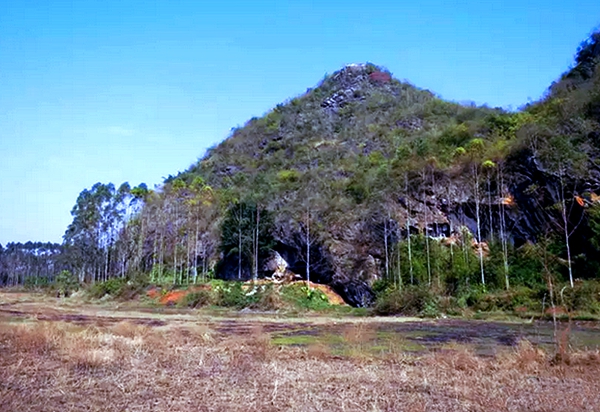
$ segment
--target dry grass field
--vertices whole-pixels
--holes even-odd
[[[494,356],[482,357],[475,354],[466,345],[450,345],[441,350],[414,353],[406,351],[402,339],[387,341],[387,346],[374,352],[367,347],[375,332],[368,321],[344,323],[340,334],[347,348],[342,354],[327,344],[318,343],[301,346],[275,344],[267,322],[259,322],[253,327],[224,332],[209,322],[184,318],[167,319],[159,325],[129,317],[125,320],[91,316],[80,322],[58,317],[54,320],[8,316],[0,316],[0,411],[360,411],[600,411],[600,354],[597,350],[566,353],[560,358],[525,341],[500,351]]]

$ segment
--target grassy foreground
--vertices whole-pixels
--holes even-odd
[[[374,352],[366,345],[372,332],[366,322],[349,322],[342,331],[348,348],[341,355],[326,344],[312,344],[307,346],[279,345],[259,322],[254,328],[224,333],[206,322],[167,320],[160,326],[138,323],[135,319],[109,322],[100,317],[81,323],[63,321],[0,319],[0,411],[57,411],[237,411],[544,411],[599,411],[600,407],[597,377],[600,372],[600,353],[596,351],[573,352],[557,357],[524,341],[491,357],[479,357],[462,345],[438,351],[417,354],[406,350],[401,342],[390,342],[387,347]]]

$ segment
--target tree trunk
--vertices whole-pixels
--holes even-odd
[[[477,169],[477,165],[473,165],[473,171],[475,179],[475,192],[476,214],[477,230],[478,252],[479,256],[481,277],[482,284],[485,288],[485,278],[483,260],[483,254],[482,243],[481,230],[480,207],[480,201],[481,201],[479,193],[479,174]]]
[[[259,236],[260,218],[259,207],[257,204],[256,209],[256,221],[255,236],[254,265],[254,269],[253,280],[256,281],[258,277],[258,273],[259,245]]]
[[[502,164],[498,164],[498,178],[500,186],[500,195],[501,199],[500,204],[500,235],[502,247],[503,258],[503,262],[505,278],[505,283],[506,291],[510,289],[509,277],[508,254],[508,246],[506,228],[505,205],[506,192],[504,188],[504,182],[502,168]]]
[[[388,221],[387,219],[384,223],[384,237],[385,257],[385,263],[386,281],[389,281],[389,266],[388,245]]]
[[[424,229],[426,248],[427,271],[428,275],[428,286],[431,287],[432,281],[431,265],[430,256],[430,250],[428,230],[429,218],[429,210],[426,199],[425,201],[425,225]],[[423,174],[423,181],[425,184],[426,176],[426,172],[424,169]],[[427,198],[427,195],[424,196]]]
[[[565,240],[567,252],[567,258],[569,277],[570,285],[573,289],[574,284],[571,259],[570,244],[569,240],[570,236],[568,229],[568,218],[566,208],[566,203],[564,191],[564,170],[562,166],[561,166],[559,174],[560,176],[560,189],[562,216],[565,236]]]
[[[310,240],[310,208],[307,207],[306,222],[306,249],[307,247],[306,253],[307,257],[306,262],[306,272],[307,284],[309,288],[310,289],[311,289],[310,280],[310,245],[311,241]]]

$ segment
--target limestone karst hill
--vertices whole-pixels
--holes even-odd
[[[543,98],[516,111],[445,101],[431,92],[395,78],[388,70],[370,63],[349,65],[328,76],[303,94],[282,103],[260,118],[252,118],[181,174],[168,177],[159,191],[138,190],[139,214],[125,226],[122,237],[131,264],[145,272],[177,278],[202,276],[212,269],[218,278],[243,280],[270,275],[274,261],[284,262],[290,272],[333,287],[348,303],[357,306],[369,305],[373,298],[371,286],[377,278],[389,282],[446,285],[450,290],[468,282],[502,283],[510,277],[526,283],[541,272],[540,266],[523,252],[529,263],[508,267],[509,249],[517,253],[524,245],[550,239],[560,273],[575,270],[581,278],[600,269],[600,213],[597,208],[600,191],[600,74],[598,70],[600,34],[595,33],[578,48],[573,67],[552,84]]]

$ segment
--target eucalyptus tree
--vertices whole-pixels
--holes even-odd
[[[569,137],[565,135],[550,132],[551,136],[544,139],[538,139],[538,146],[535,152],[544,163],[550,173],[554,174],[558,184],[558,202],[555,206],[560,212],[561,228],[564,238],[567,256],[567,263],[570,286],[574,287],[574,280],[572,264],[570,239],[574,232],[577,228],[579,223],[576,224],[570,223],[571,213],[576,203],[571,198],[574,194],[574,190],[571,190],[571,195],[567,202],[567,179],[575,181],[574,186],[576,185],[576,181],[584,175],[587,162],[587,158],[585,153],[577,149]]]
[[[198,260],[200,259],[202,263],[202,281],[206,280],[206,276],[208,269],[208,261],[214,252],[216,244],[216,236],[214,232],[218,218],[219,209],[218,206],[218,194],[200,177],[196,177],[191,185],[193,196],[190,201],[191,218],[193,222],[195,233],[193,243],[193,265],[194,283],[197,283],[198,271]]]
[[[131,232],[135,230],[136,233],[132,236],[135,242],[135,251],[133,254],[133,265],[137,271],[141,271],[143,268],[144,254],[144,247],[146,240],[146,236],[148,228],[148,224],[146,223],[148,212],[146,208],[147,201],[150,191],[145,183],[141,183],[137,186],[131,188],[130,193],[131,197],[128,204],[129,210],[130,208],[131,217],[128,221],[127,231]]]
[[[257,276],[256,271],[259,266],[258,262],[265,259],[274,244],[272,233],[273,227],[271,214],[265,209],[258,209],[257,204],[243,201],[233,203],[227,210],[221,225],[221,242],[220,247],[225,259],[236,256],[237,260],[237,276],[239,280],[245,279],[244,267],[247,267],[251,278]],[[258,227],[258,236],[255,235],[257,218],[260,223]]]
[[[85,189],[80,193],[72,210],[73,221],[69,224],[63,237],[65,246],[72,268],[79,278],[80,283],[87,280],[95,281],[102,279],[106,280],[109,276],[111,254],[119,231],[123,226],[123,221],[125,210],[124,203],[127,197],[128,185],[124,184],[117,191],[112,183],[105,184],[97,183],[90,189]]]
[[[470,163],[473,180],[473,194],[475,205],[477,241],[477,246],[480,266],[481,282],[484,287],[486,283],[485,279],[484,264],[483,247],[482,242],[483,242],[481,226],[481,198],[480,189],[481,160],[483,156],[484,148],[484,143],[482,139],[477,138],[469,141],[469,147]]]
[[[497,183],[499,187],[500,205],[500,238],[502,247],[503,261],[505,280],[505,287],[508,291],[510,288],[508,254],[508,236],[506,222],[506,205],[511,203],[510,197],[505,185],[504,176],[503,162],[499,162],[497,169]]]

